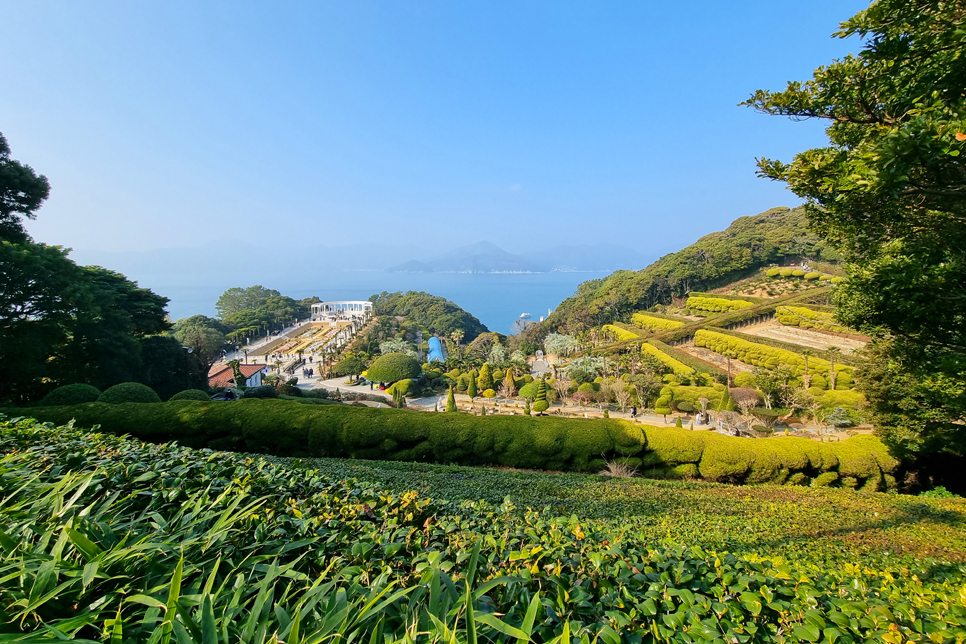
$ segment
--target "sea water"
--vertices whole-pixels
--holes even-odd
[[[513,332],[512,326],[522,313],[529,313],[536,322],[565,299],[572,296],[581,282],[605,277],[610,272],[478,273],[396,273],[379,270],[348,270],[327,270],[315,277],[307,278],[305,274],[297,274],[281,282],[277,279],[264,285],[296,299],[317,296],[326,301],[349,300],[364,300],[383,291],[422,291],[447,298],[474,315],[491,330],[506,334]],[[154,280],[150,287],[156,292],[171,299],[167,310],[172,320],[196,314],[215,315],[215,302],[225,288],[221,286],[191,286]]]

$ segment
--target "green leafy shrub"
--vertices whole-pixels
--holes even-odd
[[[91,385],[80,383],[61,386],[53,390],[42,399],[41,405],[47,406],[74,405],[97,401],[101,394],[101,391]]]
[[[417,378],[421,373],[421,367],[415,359],[405,353],[389,353],[376,359],[367,369],[367,377],[370,381],[394,383],[399,380]]]
[[[748,341],[734,336],[705,329],[699,329],[694,336],[695,346],[704,347],[719,354],[732,353],[741,361],[755,366],[772,369],[783,363],[791,368],[793,375],[800,376],[804,373],[805,357],[787,350]],[[832,366],[829,362],[812,356],[809,360],[809,371],[828,372]],[[846,365],[836,364],[836,376],[849,372],[848,382],[851,382],[852,367]]]
[[[794,277],[804,277],[805,275],[805,271],[800,269],[795,269],[792,273],[793,278]]]
[[[793,269],[789,268],[782,268],[784,269],[780,269],[780,276],[783,277],[791,277],[793,273]]]
[[[537,394],[538,385],[535,381],[526,384],[519,389],[518,396],[528,399],[535,399]]]
[[[641,344],[641,353],[649,355],[657,359],[672,370],[675,374],[682,374],[689,375],[693,373],[694,369],[675,359],[648,343]]]
[[[491,388],[484,391],[483,390],[482,396],[486,398],[495,398],[496,394],[495,390]]]
[[[618,341],[632,340],[639,337],[637,334],[617,326],[610,324],[603,325],[602,330],[609,334]]]
[[[804,280],[815,281],[821,277],[821,273],[815,271],[804,274]]]
[[[278,391],[273,387],[269,385],[262,385],[260,386],[247,388],[243,394],[243,398],[252,399],[258,399],[277,398],[279,395]]]
[[[169,398],[169,401],[189,400],[198,401],[210,401],[210,396],[204,391],[197,389],[187,389],[189,390],[184,390],[175,394]]]
[[[655,331],[670,330],[682,327],[685,323],[682,321],[673,320],[640,313],[634,313],[631,319],[633,324],[643,329],[654,332]]]
[[[839,479],[839,474],[836,472],[824,472],[813,479],[811,483],[811,487],[827,487],[835,484]]]
[[[112,386],[103,392],[99,397],[97,402],[110,404],[131,403],[161,403],[160,398],[154,390],[144,384],[132,382],[127,382]]]
[[[675,405],[678,411],[688,413],[694,412],[696,408],[692,404],[685,400],[684,401],[676,402]]]
[[[776,310],[776,319],[780,324],[788,326],[796,326],[807,329],[815,329],[847,333],[851,330],[836,323],[833,314],[823,311],[816,311],[802,306],[778,306]]]
[[[774,277],[779,276],[780,272],[780,269],[776,268],[771,268],[766,271],[766,276],[769,277]]]
[[[734,386],[738,388],[747,387],[755,387],[755,376],[749,372],[741,372],[734,377]]]
[[[732,311],[747,308],[754,306],[752,302],[741,300],[734,300],[721,298],[692,296],[687,299],[686,308],[690,310],[694,310],[714,312],[719,312]]]
[[[409,393],[413,383],[412,379],[407,378],[398,381],[388,388],[386,389],[386,393],[392,395],[395,393],[405,396]]]

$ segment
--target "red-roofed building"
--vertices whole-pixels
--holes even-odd
[[[212,367],[208,375],[208,381],[209,387],[227,387],[234,385],[234,373],[232,367],[225,364],[220,364]],[[241,364],[239,367],[242,374],[246,379],[245,386],[250,387],[260,386],[262,383],[262,376],[266,373],[269,368],[267,364]]]

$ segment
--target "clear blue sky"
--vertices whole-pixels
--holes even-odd
[[[854,1],[769,2],[363,2],[55,2],[6,0],[0,4],[0,127],[18,158],[50,177],[53,195],[29,230],[37,240],[89,250],[202,246],[227,237],[278,247],[375,241],[426,244],[426,231],[445,244],[489,239],[515,250],[531,241],[539,245],[612,239],[647,250],[674,250],[736,218],[797,201],[783,186],[754,177],[754,156],[787,157],[824,141],[820,123],[791,123],[735,106],[757,88],[777,88],[859,45],[830,38],[838,23],[868,5]]]

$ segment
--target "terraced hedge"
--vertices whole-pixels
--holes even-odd
[[[657,317],[642,313],[634,313],[632,316],[632,322],[637,326],[648,331],[671,330],[684,326],[684,322]]]
[[[805,307],[789,306],[779,306],[776,310],[776,318],[782,325],[798,327],[808,329],[815,329],[846,333],[853,332],[848,328],[837,324],[832,314],[821,311],[815,311]]]
[[[603,326],[601,329],[610,334],[617,339],[617,341],[633,340],[641,336],[633,332],[612,324],[608,324]]]
[[[754,303],[743,300],[736,300],[712,297],[690,296],[687,301],[686,308],[696,310],[714,312],[722,312],[738,310],[754,306]]]
[[[739,361],[756,366],[773,370],[780,364],[787,364],[796,376],[804,374],[805,360],[802,355],[782,349],[747,341],[727,334],[702,329],[695,332],[694,338],[696,346],[703,347],[720,354],[731,351]],[[827,376],[832,366],[829,362],[812,356],[809,360],[809,372]],[[852,383],[853,370],[851,366],[836,364],[835,370],[842,380],[842,384]]]
[[[622,419],[580,419],[491,415],[483,417],[460,413],[436,414],[406,410],[340,406],[307,406],[287,401],[265,399],[222,403],[182,402],[107,405],[95,403],[70,407],[48,407],[29,410],[31,416],[62,425],[75,418],[78,427],[95,427],[112,434],[127,434],[152,442],[176,441],[185,446],[302,457],[326,456],[381,460],[420,461],[583,472],[600,470],[606,459],[619,459],[648,470],[652,476],[682,476],[739,483],[784,482],[794,473],[800,483],[827,472],[854,479],[871,490],[894,484],[889,477],[898,465],[878,439],[862,435],[843,442],[827,444],[799,438],[742,439],[712,433],[641,426]]]
[[[672,372],[676,374],[689,375],[693,372],[692,368],[672,357],[648,343],[644,343],[641,347],[642,353],[653,356],[667,366],[671,368]]]

